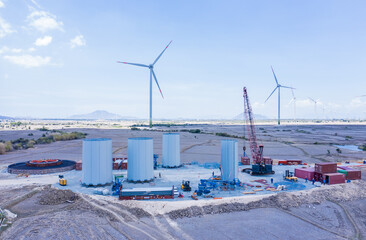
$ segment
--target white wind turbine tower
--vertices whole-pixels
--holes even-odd
[[[155,74],[153,68],[154,70],[154,66],[169,46],[170,45],[172,41],[170,41],[168,45],[165,48],[155,60],[153,63],[148,65],[136,63],[123,62],[117,61],[117,63],[120,63],[132,65],[140,67],[145,67],[149,69],[150,71],[150,107],[149,124],[150,128],[152,128],[152,77],[154,77],[154,79],[161,94],[162,98],[164,98],[163,94],[161,90]]]
[[[315,117],[317,118],[317,104],[319,101],[319,99],[315,100],[313,98],[309,97],[310,100],[314,102]]]
[[[296,121],[296,99],[293,89],[291,89],[292,94],[293,98],[290,100],[289,104],[293,103],[294,109],[294,121]]]
[[[275,74],[272,66],[271,65],[272,72],[274,76],[276,84],[277,85],[273,91],[265,101],[266,103],[267,101],[272,95],[277,89],[278,91],[278,125],[280,125],[280,88],[286,88],[293,89],[295,88],[284,86],[279,84],[277,78]]]

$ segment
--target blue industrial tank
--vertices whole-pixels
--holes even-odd
[[[87,139],[83,140],[82,171],[82,177],[81,182],[85,185],[94,185],[94,186],[107,184],[113,182],[113,176],[112,169],[113,165],[112,160],[112,140],[107,138],[99,138],[97,139]]]
[[[225,181],[233,181],[238,175],[238,144],[237,140],[222,140],[221,143],[221,173],[222,171],[221,179]]]
[[[178,167],[181,165],[180,160],[180,137],[179,133],[164,133],[163,136],[163,147],[162,166],[165,167]]]
[[[153,180],[154,177],[153,172],[154,163],[153,154],[153,138],[128,138],[128,153],[127,180],[133,182],[144,182]]]

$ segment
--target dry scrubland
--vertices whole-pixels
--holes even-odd
[[[182,239],[300,239],[343,239],[366,239],[366,199],[365,170],[363,170],[363,180],[336,186],[327,186],[304,192],[283,192],[276,195],[249,196],[219,200],[174,202],[154,201],[119,201],[114,198],[76,194],[69,191],[56,190],[45,185],[1,186],[0,206],[18,215],[14,222],[1,232],[0,239]],[[366,152],[345,150],[340,151],[332,144],[347,145],[363,145],[366,141],[366,126],[359,124],[349,125],[318,125],[288,125],[284,126],[262,125],[257,127],[258,140],[265,145],[265,155],[278,159],[300,159],[309,163],[327,161],[366,160]],[[88,122],[89,126],[78,122],[80,128],[70,128],[64,123],[45,126],[49,129],[63,129],[67,132],[79,131],[88,134],[86,138],[103,137],[113,138],[113,150],[115,156],[127,155],[127,138],[142,136],[154,138],[154,152],[161,155],[162,131],[181,131],[181,156],[183,162],[197,161],[202,162],[220,161],[220,141],[223,135],[238,138],[239,146],[243,145],[243,126],[223,123],[155,127],[155,131],[129,130],[130,122],[118,125],[106,122],[106,126],[98,128],[94,125],[101,122]],[[81,160],[81,140],[70,140],[36,145],[32,148],[10,152],[0,156],[0,167],[4,171],[7,164],[40,158],[58,158],[74,160]],[[34,129],[14,130],[0,130],[0,139],[7,141],[19,138],[27,138],[29,133],[42,136],[37,129],[43,126],[38,122]],[[146,127],[136,127],[141,130]]]

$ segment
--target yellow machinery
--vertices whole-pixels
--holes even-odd
[[[290,170],[286,170],[284,177],[284,180],[287,180],[293,182],[297,182],[298,180],[298,178],[294,176],[294,173],[289,171]]]
[[[66,186],[67,184],[67,180],[62,176],[64,175],[59,175],[59,184],[62,186]]]

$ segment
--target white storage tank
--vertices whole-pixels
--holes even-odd
[[[221,179],[225,181],[232,181],[236,178],[238,177],[238,144],[237,140],[222,140],[221,143],[221,173],[222,171]]]
[[[113,176],[112,169],[113,165],[112,160],[112,140],[107,138],[99,138],[97,139],[87,139],[83,140],[83,145],[82,168],[82,177],[81,182],[85,185],[91,185],[95,186],[100,185],[104,185],[113,182]]]
[[[180,137],[179,133],[164,133],[163,136],[163,151],[162,162],[162,166],[165,167],[171,168],[178,167],[181,165],[180,160]]]
[[[153,180],[154,177],[153,172],[153,138],[128,138],[128,151],[127,180],[131,182],[147,182]]]

